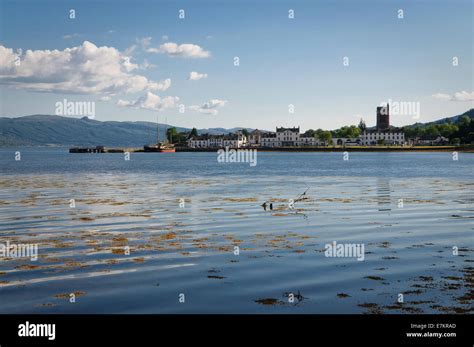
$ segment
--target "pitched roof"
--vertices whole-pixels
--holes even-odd
[[[299,127],[286,128],[282,127],[278,128],[277,126],[276,131],[277,132],[282,132],[289,131],[299,133],[300,131],[300,127],[298,126]]]
[[[368,129],[367,128],[365,132],[369,134],[374,133],[403,133],[403,130],[400,128],[391,127],[391,128],[383,130],[379,130],[375,128]]]

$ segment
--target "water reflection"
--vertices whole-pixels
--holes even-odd
[[[378,211],[391,211],[391,194],[390,179],[385,177],[377,177],[376,181],[377,189],[377,196],[376,198],[378,207],[379,207]]]

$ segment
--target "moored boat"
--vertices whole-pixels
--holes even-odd
[[[144,152],[175,152],[175,148],[173,144],[159,143],[151,145],[145,145],[144,148]]]
[[[174,144],[166,139],[165,142],[160,142],[159,129],[159,123],[157,118],[157,142],[156,144],[146,145],[144,147],[144,152],[160,152],[167,153],[176,152]],[[165,133],[167,133],[167,125],[166,128]]]

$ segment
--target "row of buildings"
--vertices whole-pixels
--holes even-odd
[[[253,131],[246,136],[242,131],[226,135],[214,135],[206,134],[198,136],[194,136],[188,139],[188,146],[192,148],[220,148],[229,147],[233,148],[250,147],[264,147],[268,148],[277,147],[304,147],[327,146],[329,144],[314,137],[306,134],[301,134],[299,127],[286,128],[282,127],[277,127],[275,132],[263,131],[257,129]],[[405,145],[406,143],[404,134],[402,130],[398,128],[390,127],[389,105],[377,107],[377,123],[375,129],[363,129],[361,135],[356,138],[332,138],[333,145],[345,146],[364,145],[368,146],[375,145],[382,143],[388,145]]]
[[[223,148],[227,147],[234,148],[248,147],[248,140],[246,136],[240,130],[235,133],[231,133],[226,135],[219,135],[205,134],[197,136],[193,136],[188,139],[188,147],[193,148]]]
[[[288,147],[315,146],[326,145],[314,137],[300,133],[300,128],[298,127],[289,128],[277,127],[276,132],[262,131],[257,129],[253,131],[246,136],[241,130],[234,133],[225,135],[215,135],[205,134],[198,136],[194,136],[188,139],[188,146],[192,148],[220,148],[229,147],[233,148],[250,147]]]

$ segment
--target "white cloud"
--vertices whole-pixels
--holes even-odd
[[[151,63],[150,64],[146,58],[142,64],[140,64],[139,68],[143,70],[146,70],[151,69],[156,67],[157,66]]]
[[[188,80],[192,80],[196,81],[199,80],[203,78],[207,78],[207,73],[200,73],[193,71],[189,74],[188,79]]]
[[[474,101],[474,92],[460,91],[462,92],[456,92],[453,97],[453,100],[458,101]]]
[[[433,94],[432,97],[438,100],[445,101],[450,100],[451,96],[447,94],[441,93],[436,93],[438,94]]]
[[[167,35],[163,35],[162,37],[161,35],[161,39],[164,41],[168,41],[169,40],[169,36]]]
[[[211,56],[210,52],[205,50],[201,47],[197,45],[193,44],[181,44],[179,45],[172,42],[168,42],[161,45],[157,48],[150,48],[146,49],[147,52],[154,53],[159,53],[166,54],[173,57],[194,58],[207,58]]]
[[[457,92],[452,95],[442,93],[438,93],[431,96],[437,100],[446,101],[474,101],[474,92],[460,91],[462,92]]]
[[[151,44],[151,42],[152,38],[150,37],[143,37],[145,38],[137,39],[137,43],[139,43],[143,49],[144,49],[148,48]]]
[[[179,98],[170,96],[165,97],[161,97],[157,95],[147,91],[147,94],[134,101],[118,100],[117,105],[121,107],[128,107],[145,109],[155,111],[160,111],[167,108],[172,108],[176,106],[176,104],[179,100]]]
[[[20,64],[15,64],[18,54],[11,49],[0,45],[0,84],[9,85],[17,88],[35,91],[86,94],[97,94],[112,95],[120,93],[132,93],[144,91],[167,90],[171,84],[170,78],[159,82],[150,81],[144,76],[133,73],[134,70],[138,69],[138,65],[131,62],[130,58],[113,47],[103,46],[99,47],[85,40],[82,45],[62,50],[28,50],[20,56]]]
[[[63,35],[63,39],[71,39],[80,37],[81,35],[77,33],[73,33],[75,34],[71,34]]]
[[[206,114],[217,115],[218,113],[218,108],[220,108],[226,105],[227,101],[228,100],[226,100],[213,99],[209,101],[199,106],[200,105],[195,105],[189,106],[189,110],[190,109],[194,111]]]
[[[131,56],[135,51],[137,47],[136,43],[135,45],[134,43],[133,45],[125,49],[123,53],[126,56]]]
[[[135,52],[138,47],[139,49],[139,47],[144,50],[146,50],[151,44],[152,37],[145,37],[143,38],[136,38],[135,40],[135,44],[134,44],[126,49],[124,52],[124,54],[128,56]]]

